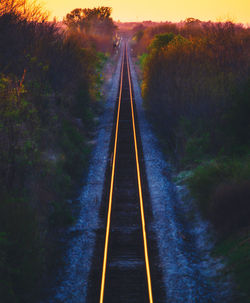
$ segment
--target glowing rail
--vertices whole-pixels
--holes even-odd
[[[106,275],[107,259],[108,246],[110,230],[111,213],[112,207],[113,190],[114,186],[114,182],[115,166],[116,162],[117,144],[119,125],[120,109],[121,101],[122,89],[123,79],[124,59],[124,52],[123,50],[122,65],[121,71],[120,88],[118,105],[117,114],[116,127],[115,136],[115,140],[113,154],[112,171],[111,176],[111,180],[109,198],[109,202],[107,220],[106,233],[105,240],[104,255],[103,262],[102,277],[101,284],[100,299],[99,303],[103,303],[104,295],[105,279]]]
[[[131,107],[132,119],[133,127],[134,141],[136,160],[137,174],[138,184],[140,203],[141,216],[142,226],[143,237],[144,247],[145,261],[146,265],[147,279],[148,284],[149,300],[150,303],[153,303],[152,287],[151,280],[149,261],[148,253],[148,249],[146,231],[146,230],[143,201],[141,182],[140,166],[139,165],[138,151],[136,133],[135,122],[133,104],[132,87],[131,83],[131,79],[129,63],[128,56],[127,57],[128,76],[129,80],[130,98]]]

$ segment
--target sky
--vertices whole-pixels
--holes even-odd
[[[43,0],[44,7],[50,11],[51,15],[51,20],[54,16],[61,20],[67,13],[76,8],[91,8],[99,6],[109,6],[113,8],[112,16],[115,21],[144,21],[148,20],[157,21],[168,21],[177,22],[185,19],[191,17],[199,19],[203,21],[225,21],[229,19],[241,23],[250,23],[250,0],[170,0],[100,0]]]

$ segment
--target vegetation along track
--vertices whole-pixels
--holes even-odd
[[[161,271],[158,265],[158,252],[155,237],[149,225],[152,220],[150,201],[143,159],[143,155],[136,114],[129,64],[129,58],[127,54],[127,48],[126,43],[123,49],[120,82],[114,119],[113,133],[110,144],[110,162],[107,166],[106,173],[106,179],[104,188],[100,215],[101,227],[96,233],[96,242],[88,288],[87,302],[113,303],[136,302],[155,302],[165,302]]]

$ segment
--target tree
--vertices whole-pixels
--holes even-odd
[[[0,16],[2,16],[8,14],[16,15],[28,21],[42,22],[47,21],[49,14],[45,11],[41,5],[36,2],[36,0],[1,0],[0,3]]]
[[[79,8],[75,9],[65,16],[64,22],[69,28],[74,29],[79,29],[87,34],[91,33],[101,35],[113,35],[115,28],[116,28],[111,17],[112,8],[108,7],[97,7],[99,8],[88,9],[90,8],[81,9]]]
[[[159,34],[155,36],[154,40],[152,42],[149,47],[151,49],[155,49],[159,50],[161,48],[166,46],[174,39],[175,35],[172,33],[162,33],[164,34]]]
[[[199,24],[202,22],[200,20],[195,18],[190,17],[185,19],[185,23],[189,25],[192,24],[192,25],[195,24]]]

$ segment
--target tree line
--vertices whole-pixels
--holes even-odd
[[[231,247],[237,248],[237,254],[232,255],[232,267],[241,288],[245,293],[249,291],[245,281],[250,281],[249,275],[242,264],[249,264],[246,254],[250,249],[248,242],[244,242],[243,249],[238,243],[248,237],[250,210],[250,119],[250,28],[230,22],[202,22],[196,19],[190,18],[180,24],[168,23],[153,27],[137,26],[134,32],[132,47],[140,62],[142,69],[142,93],[146,110],[149,118],[153,124],[165,151],[172,159],[177,171],[187,176],[185,180],[197,202],[204,216],[212,222],[219,237],[226,242],[232,235]],[[240,302],[246,302],[241,297]]]
[[[101,70],[108,57],[108,52],[112,52],[112,41],[115,28],[112,20],[110,8],[82,9],[89,14],[86,18],[82,16],[79,21],[79,28],[71,23],[70,18],[74,11],[65,17],[65,23],[48,22],[48,14],[37,3],[21,0],[2,0],[0,5],[0,177],[0,302],[34,302],[42,295],[43,283],[60,262],[59,242],[58,238],[64,227],[73,222],[72,205],[67,202],[73,198],[82,181],[87,169],[90,146],[88,142],[91,138],[96,123],[94,118],[100,113],[102,107],[100,94]],[[98,29],[105,23],[105,36],[99,42]]]

